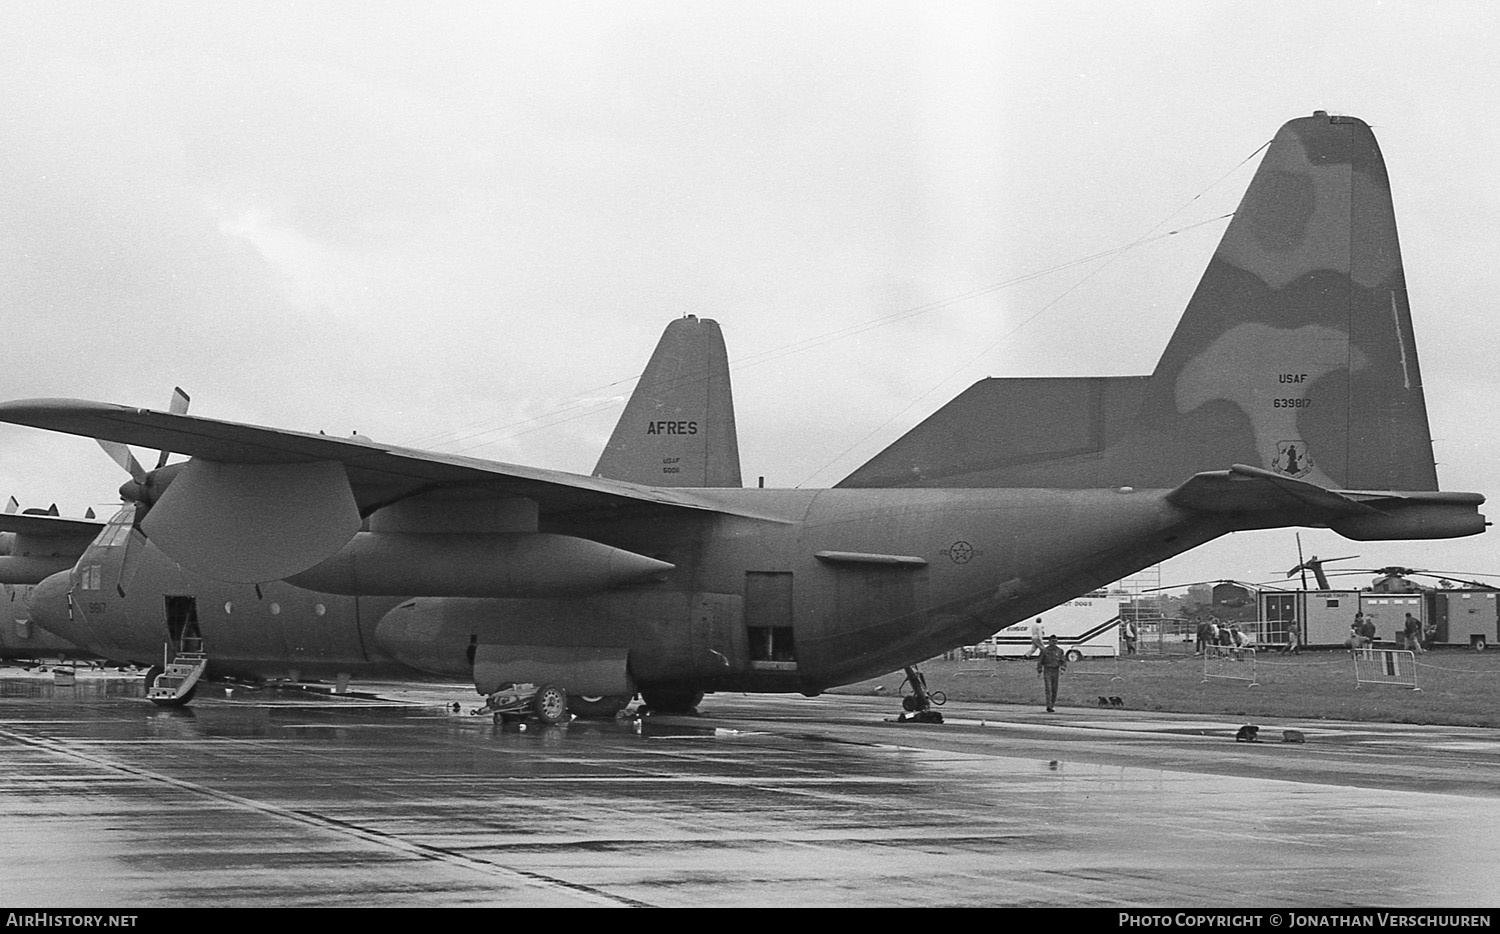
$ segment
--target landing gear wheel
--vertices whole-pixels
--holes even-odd
[[[626,708],[632,699],[630,695],[599,696],[581,695],[573,695],[568,700],[569,709],[580,718],[606,719],[613,718]]]
[[[697,707],[704,695],[702,691],[679,690],[643,690],[641,694],[643,701],[654,713],[681,714],[695,713]]]
[[[533,701],[533,711],[539,720],[548,724],[559,724],[567,721],[569,717],[569,704],[566,691],[557,685],[541,685],[536,691]]]
[[[913,665],[904,669],[906,677],[901,686],[903,713],[896,722],[943,723],[943,716],[932,707],[946,703],[946,695],[939,691],[928,691],[925,678]]]
[[[163,667],[159,665],[152,665],[146,672],[143,677],[143,693],[148,693],[153,686],[157,677],[161,675],[164,671]]]

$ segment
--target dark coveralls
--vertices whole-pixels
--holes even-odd
[[[1066,668],[1067,661],[1064,650],[1055,643],[1049,642],[1042,649],[1037,665],[1037,671],[1042,675],[1045,687],[1046,699],[1046,710],[1051,713],[1055,705],[1058,688],[1060,671]]]

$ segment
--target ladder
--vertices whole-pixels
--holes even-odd
[[[147,698],[156,703],[171,703],[182,700],[194,689],[206,669],[208,662],[207,654],[200,652],[178,652],[172,662],[166,665],[164,670],[148,689]]]

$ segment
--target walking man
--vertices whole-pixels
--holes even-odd
[[[1420,622],[1409,612],[1405,616],[1403,630],[1407,644],[1411,651],[1418,653],[1422,653],[1426,651],[1422,643],[1423,628]]]
[[[1043,648],[1044,641],[1044,631],[1042,617],[1037,617],[1030,627],[1030,635],[1031,647],[1025,655],[1032,658],[1033,654],[1040,655]]]
[[[1038,674],[1043,678],[1046,696],[1046,712],[1053,712],[1057,695],[1060,671],[1066,668],[1067,662],[1065,652],[1057,645],[1057,636],[1047,636],[1045,644],[1041,650],[1037,665]]]

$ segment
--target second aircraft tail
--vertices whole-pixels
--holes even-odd
[[[740,487],[742,482],[733,404],[725,344],[717,321],[689,316],[672,321],[663,334],[592,475],[660,487]]]

